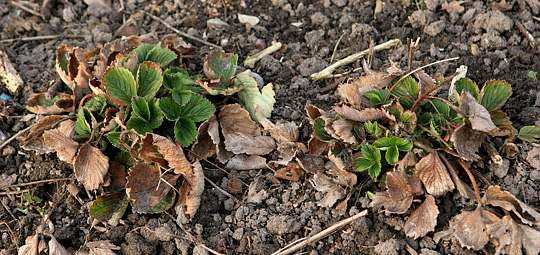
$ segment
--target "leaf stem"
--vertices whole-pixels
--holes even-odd
[[[456,72],[444,80],[436,86],[435,86],[431,89],[425,93],[423,94],[416,100],[411,109],[411,111],[415,112],[421,102],[434,91],[442,86],[453,79],[453,78],[459,74],[460,73]]]
[[[480,195],[477,184],[474,178],[474,177],[469,169],[463,161],[462,159],[459,159],[458,162],[464,169],[469,177],[470,181],[471,180],[475,193],[478,203],[478,204],[482,204],[481,198]]]
[[[419,127],[430,134],[435,137],[439,140],[446,146],[447,146],[448,149],[450,149],[453,147],[451,146],[441,137],[432,131],[420,125],[416,125]]]

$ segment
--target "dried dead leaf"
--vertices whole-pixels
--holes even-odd
[[[170,208],[173,204],[176,193],[171,191],[171,187],[160,179],[160,173],[159,166],[142,163],[138,163],[131,167],[127,178],[126,191],[127,194],[132,203],[134,211],[140,213],[156,213]],[[170,174],[165,174],[161,177],[172,185],[176,184],[176,179]]]
[[[274,172],[274,177],[288,180],[297,182],[303,175],[303,171],[297,166],[289,166],[291,167],[286,167],[279,169]]]
[[[262,187],[264,182],[263,177],[263,176],[258,175],[260,176],[255,177],[255,178],[252,183],[250,183],[248,190],[247,198],[247,202],[252,203],[258,204],[265,200],[269,195],[268,191],[263,188],[260,187]]]
[[[248,134],[253,136],[260,135],[261,130],[258,124],[253,121],[250,116],[248,111],[244,109],[238,104],[231,104],[220,107],[219,120],[222,129],[222,133],[225,135],[237,133],[241,133]]]
[[[387,190],[383,192],[376,192],[371,203],[368,206],[377,210],[383,207],[385,208],[385,213],[388,215],[393,213],[400,214],[407,212],[412,203],[413,197],[411,196],[406,197],[402,198],[391,197]]]
[[[497,129],[491,118],[491,116],[487,110],[480,104],[477,101],[468,91],[462,91],[460,102],[459,104],[460,106],[459,108],[463,116],[469,119],[472,125],[472,129],[479,131],[486,132],[490,132]]]
[[[311,124],[314,125],[314,121],[318,118],[325,114],[325,112],[317,107],[311,104],[310,104],[305,107],[305,108],[308,118]]]
[[[51,240],[48,242],[49,250],[49,254],[60,255],[71,255],[71,253],[66,249],[58,242],[54,236],[51,236]]]
[[[156,134],[152,134],[153,144],[157,147],[158,151],[162,154],[164,159],[168,162],[169,169],[174,169],[174,173],[178,174],[187,175],[192,174],[193,172],[191,165],[185,156],[182,148],[171,141],[167,138]]]
[[[236,154],[240,154],[245,153],[251,155],[265,155],[269,153],[276,148],[275,140],[272,137],[259,135],[260,136],[252,136],[248,134],[242,133],[224,134],[225,142],[225,148],[230,151]]]
[[[263,126],[265,130],[269,131],[272,137],[279,143],[289,143],[294,142],[298,139],[299,133],[299,129],[297,125],[293,122],[283,121],[279,121],[275,124],[263,117],[260,120],[261,125]]]
[[[112,250],[120,250],[120,247],[117,246],[113,244],[108,240],[100,240],[102,241],[98,241],[88,242],[84,245],[89,248],[89,255],[113,255],[117,254]]]
[[[434,151],[423,158],[415,165],[416,173],[425,186],[428,193],[432,195],[437,196],[443,195],[448,192],[454,190],[455,187],[446,167],[438,155],[437,151]]]
[[[333,169],[326,171],[327,176],[331,177],[331,179],[333,182],[342,186],[346,186],[351,188],[355,185],[357,184],[357,175],[354,173],[343,170],[333,168]]]
[[[53,130],[48,130],[44,132],[43,136],[44,144],[49,147],[53,148],[56,152],[59,159],[68,163],[73,164],[75,156],[77,152],[79,144],[72,139],[66,136],[64,133],[57,129],[51,129]]]
[[[201,200],[201,196],[204,190],[204,182],[205,182],[203,169],[202,166],[197,159],[192,165],[193,173],[191,176],[186,176],[186,179],[189,183],[191,189],[190,189],[185,203],[187,207],[185,212],[192,218],[194,217],[200,205]]]
[[[434,197],[430,195],[426,195],[425,201],[413,212],[409,218],[405,223],[404,227],[404,231],[408,237],[415,239],[425,236],[429,232],[434,230],[437,223],[437,218],[439,211],[435,203]]]
[[[317,173],[319,171],[324,169],[324,162],[320,157],[312,155],[313,154],[299,154],[297,158],[300,167],[307,172],[313,173]]]
[[[540,214],[535,210],[519,200],[514,196],[510,193],[506,191],[501,191],[499,186],[495,185],[488,188],[485,195],[485,199],[486,203],[495,206],[500,207],[509,212],[513,212],[517,217],[519,217],[524,224],[533,225],[540,223]]]
[[[219,145],[221,141],[219,133],[219,124],[215,115],[212,115],[205,121],[200,125],[198,129],[198,133],[195,141],[192,147],[192,151],[204,159],[212,156],[216,154],[219,149],[218,145]],[[193,157],[190,158],[194,159]]]
[[[127,181],[127,174],[125,168],[125,166],[121,164],[116,161],[111,161],[109,165],[108,173],[109,173],[111,181],[111,185],[121,188],[125,188]]]
[[[416,156],[414,152],[412,151],[408,151],[405,155],[402,160],[400,160],[397,164],[396,170],[401,171],[406,171],[408,168],[413,167],[417,164],[418,161]]]
[[[374,108],[367,108],[360,110],[356,109],[344,104],[338,104],[332,108],[341,116],[347,119],[357,121],[363,122],[379,120],[387,118],[387,116],[382,109]]]
[[[341,97],[347,101],[350,104],[356,107],[371,106],[369,99],[365,98],[363,95],[364,93],[375,89],[374,87],[368,86],[358,82],[348,82],[338,86],[337,91]]]
[[[322,155],[323,154],[327,154],[334,146],[334,142],[326,142],[321,140],[316,136],[312,134],[311,138],[308,142],[308,149],[310,154],[316,156]]]
[[[436,81],[423,70],[421,70],[416,72],[415,71],[414,75],[419,81],[418,85],[419,87],[420,92],[420,96],[423,95],[432,89],[436,86]]]
[[[69,120],[62,121],[58,126],[56,129],[69,138],[74,138],[77,134],[75,130],[75,126],[76,122],[68,119]]]
[[[159,165],[163,168],[165,169],[169,169],[169,165],[167,161],[159,151],[154,144],[152,134],[148,133],[147,133],[145,137],[141,140],[143,141],[138,143],[141,145],[137,152],[138,155],[134,156],[143,160],[147,163],[154,163]]]
[[[40,114],[60,114],[64,112],[68,112],[73,111],[73,107],[74,103],[71,95],[63,93],[57,93],[54,98],[48,99],[47,97],[47,93],[36,93],[29,99],[25,105],[26,109],[33,113]]]
[[[78,153],[74,161],[74,168],[75,174],[78,180],[83,183],[83,184],[87,190],[94,190],[98,188],[103,181],[109,167],[108,157],[103,154],[100,150],[92,146],[88,142],[83,144],[80,148]]]
[[[515,255],[519,254],[536,255],[540,253],[540,232],[526,225],[520,224],[514,221],[510,215],[506,215],[501,220],[487,226],[487,230],[491,237],[498,239],[497,250],[497,254],[503,253]]]
[[[232,178],[227,184],[227,191],[231,192],[229,193],[234,193],[239,194],[243,192],[242,186],[243,184],[241,180],[236,178]]]
[[[342,140],[347,143],[352,144],[358,144],[358,141],[352,133],[353,123],[350,122],[344,119],[339,118],[341,119],[335,120],[332,124],[332,126],[335,132],[339,137]]]
[[[268,169],[268,167],[266,163],[266,159],[260,156],[254,155],[249,156],[241,154],[240,155],[236,155],[228,161],[226,167],[224,167],[228,169],[241,170],[266,169]]]
[[[395,172],[388,172],[386,181],[387,185],[387,190],[389,195],[394,198],[402,198],[411,197],[415,195],[422,194],[423,192],[421,183],[419,178],[415,175],[410,175],[403,171],[399,171]]]
[[[449,13],[453,13],[453,12],[457,13],[461,13],[466,9],[460,4],[462,4],[466,1],[451,1],[449,4],[446,0],[442,5],[442,9],[446,10]]]
[[[490,224],[499,220],[497,216],[493,214],[488,211],[482,209],[480,205],[473,211],[464,211],[460,214],[454,217],[455,223],[453,226],[454,235],[460,242],[462,246],[471,249],[478,250],[483,249],[490,239],[486,227],[487,224]]]
[[[472,129],[470,124],[465,124],[453,130],[454,132],[451,137],[451,141],[453,142],[456,149],[458,153],[461,158],[467,161],[474,161],[482,159],[476,153],[485,139],[487,135],[486,133],[477,131]]]
[[[345,197],[346,192],[344,188],[340,185],[332,181],[331,178],[323,174],[315,174],[311,182],[315,189],[320,192],[324,193],[323,198],[319,201],[317,203],[319,206],[328,208],[333,206],[337,201]]]
[[[51,129],[54,124],[63,119],[67,116],[53,115],[51,116],[47,116],[43,118],[39,121],[33,124],[28,134],[23,139],[21,143],[21,147],[26,150],[32,150],[41,153],[49,152],[53,150],[53,148],[46,146],[44,142],[43,135],[45,131]]]
[[[39,239],[39,234],[35,234],[32,236],[30,236],[26,238],[26,241],[25,245],[21,246],[18,251],[18,255],[39,255],[38,247],[40,238]]]

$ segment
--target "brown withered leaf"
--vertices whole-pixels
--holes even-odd
[[[403,171],[398,171],[394,172],[388,172],[386,181],[387,189],[389,195],[394,198],[402,198],[411,197],[415,195],[422,194],[423,192],[421,183],[419,178],[415,175],[410,175]]]
[[[268,167],[266,163],[266,159],[260,156],[254,155],[246,156],[248,155],[241,154],[240,155],[236,155],[228,161],[225,168],[229,169],[240,170],[266,169],[268,169]]]
[[[404,227],[404,231],[408,237],[415,239],[425,236],[429,232],[434,230],[437,223],[437,218],[439,211],[435,203],[434,197],[430,195],[426,195],[425,201],[413,212],[409,218],[405,223]]]
[[[205,121],[200,125],[198,129],[198,133],[195,141],[192,147],[192,151],[204,159],[212,156],[216,154],[219,149],[219,145],[221,141],[219,133],[219,124],[215,115],[212,115]],[[195,159],[197,156],[189,154],[191,159]]]
[[[264,176],[258,175],[250,184],[248,190],[247,198],[246,201],[250,203],[253,203],[258,204],[262,202],[267,199],[270,194],[269,193],[264,187]]]
[[[308,142],[308,150],[311,155],[318,156],[324,154],[326,154],[334,147],[335,143],[333,142],[326,142],[321,140],[316,136],[312,134],[311,138]]]
[[[77,63],[77,68],[75,77],[73,78],[75,83],[74,84],[73,91],[75,96],[74,101],[74,105],[78,105],[78,103],[83,96],[92,92],[89,86],[89,81],[92,77],[91,71],[87,60],[83,50],[79,48],[74,48],[74,52]]]
[[[73,88],[74,81],[70,78],[69,71],[67,68],[67,67],[68,66],[63,64],[69,62],[68,58],[68,54],[72,49],[67,47],[64,43],[57,49],[56,66],[56,70],[62,80],[68,87]]]
[[[338,104],[332,108],[341,116],[347,119],[363,122],[379,120],[387,118],[387,116],[382,109],[374,108],[367,108],[360,110],[354,108],[344,104]]]
[[[418,85],[420,90],[420,96],[423,95],[432,89],[436,86],[436,81],[423,70],[419,70],[421,71],[414,72],[414,75],[419,81]]]
[[[243,192],[242,186],[243,184],[241,180],[240,179],[232,178],[227,184],[227,191],[229,191],[231,193],[239,194]]]
[[[57,93],[55,97],[51,99],[46,99],[47,93],[36,93],[29,99],[25,105],[26,109],[33,113],[40,114],[59,114],[64,112],[68,112],[73,110],[73,100],[71,95],[63,93]]]
[[[316,203],[322,207],[331,207],[339,200],[345,197],[346,192],[344,188],[340,185],[334,182],[333,182],[331,178],[323,174],[315,174],[311,182],[315,189],[320,192],[324,193],[323,198]]]
[[[335,132],[340,138],[342,140],[347,143],[352,144],[356,144],[359,142],[358,141],[352,133],[353,123],[350,122],[344,119],[339,118],[341,119],[335,120],[332,124],[332,126]]]
[[[425,186],[428,193],[435,196],[439,196],[444,194],[450,191],[454,190],[455,187],[446,167],[443,163],[439,156],[437,151],[433,151],[433,152],[419,160],[415,167],[416,169],[416,173]]]
[[[342,186],[350,187],[352,188],[357,182],[357,175],[354,173],[344,170],[342,170],[334,168],[330,169],[325,172],[327,176],[329,176],[333,182]]]
[[[203,169],[202,166],[197,159],[192,165],[193,173],[191,176],[186,176],[186,180],[189,182],[190,188],[185,203],[187,207],[185,212],[193,218],[198,209],[200,205],[201,200],[201,196],[204,190],[204,182],[205,182]]]
[[[75,126],[76,122],[68,119],[61,122],[56,129],[60,131],[62,133],[67,137],[70,138],[74,138],[77,134],[75,128]]]
[[[453,226],[453,231],[454,235],[460,242],[462,246],[471,249],[478,250],[483,249],[485,245],[489,242],[490,238],[485,225],[498,221],[499,219],[497,216],[488,211],[482,209],[480,205],[473,211],[464,211],[460,214],[454,217],[455,223]]]
[[[297,161],[300,167],[307,172],[314,173],[316,173],[324,169],[324,162],[321,157],[310,154],[299,154],[297,158]]]
[[[377,210],[383,207],[385,208],[385,213],[388,215],[393,213],[400,214],[407,212],[411,205],[413,200],[413,196],[410,196],[401,198],[391,197],[387,190],[383,192],[376,192],[371,203],[368,206]]]
[[[374,87],[368,86],[358,82],[347,82],[338,86],[337,91],[341,97],[345,100],[350,104],[356,107],[371,106],[369,99],[365,98],[363,95],[364,93],[375,89]]]
[[[50,115],[52,116],[47,116],[43,118],[37,122],[33,124],[29,131],[28,135],[24,137],[21,143],[21,147],[26,150],[32,150],[41,153],[49,152],[54,149],[46,145],[45,145],[43,137],[44,132],[51,129],[54,124],[68,116],[54,115]]]
[[[417,164],[418,161],[416,156],[414,152],[412,151],[410,151],[406,153],[402,160],[399,161],[397,165],[396,170],[401,171],[406,171],[408,168],[413,167]]]
[[[468,118],[472,125],[472,129],[479,131],[486,132],[490,132],[497,129],[497,128],[491,119],[491,116],[487,110],[480,104],[477,101],[468,91],[462,91],[459,106],[461,113],[464,117]]]
[[[451,141],[453,142],[456,149],[458,153],[461,158],[467,161],[474,161],[479,160],[482,158],[476,153],[485,139],[487,135],[486,133],[477,131],[472,129],[470,124],[465,124],[455,129],[451,137]]]
[[[269,131],[272,137],[279,143],[289,143],[294,142],[298,139],[299,133],[299,129],[297,125],[293,122],[283,121],[279,121],[275,124],[263,117],[260,120],[261,125],[263,126],[265,130]]]
[[[488,187],[485,195],[485,199],[486,203],[495,206],[500,207],[509,212],[513,212],[517,217],[519,217],[524,224],[533,225],[540,223],[540,214],[535,210],[519,200],[514,196],[510,193],[506,191],[501,191],[499,185]]]
[[[68,137],[58,129],[52,129],[44,132],[43,136],[44,144],[49,147],[53,148],[56,152],[59,159],[68,163],[73,164],[75,156],[77,152],[79,144]]]
[[[137,152],[138,155],[136,157],[143,160],[147,163],[155,163],[159,165],[165,169],[169,169],[169,165],[167,161],[159,151],[154,144],[153,138],[151,133],[147,133],[140,143],[140,147]]]
[[[36,234],[27,237],[26,240],[25,245],[21,246],[18,251],[18,255],[38,255],[40,254],[39,249],[40,235],[36,233]]]
[[[506,215],[500,220],[494,223],[487,225],[487,230],[491,237],[498,239],[497,251],[502,251],[503,254],[510,254],[515,255],[519,254],[536,255],[540,253],[540,232],[526,225],[520,224],[514,221],[510,215]]]
[[[288,180],[297,182],[303,176],[303,172],[300,168],[299,166],[290,166],[288,167],[284,167],[279,169],[274,172],[274,177]]]
[[[182,148],[171,141],[167,138],[156,134],[152,134],[153,142],[154,145],[163,156],[163,157],[168,163],[169,169],[174,169],[174,173],[177,174],[187,175],[192,174],[193,171],[191,165],[185,156]]]
[[[176,193],[171,191],[171,187],[160,180],[160,173],[159,166],[155,165],[151,165],[144,163],[138,163],[131,167],[127,179],[126,192],[130,200],[133,201],[133,211],[140,213],[156,213],[167,209],[173,205],[174,197]],[[162,177],[172,185],[176,184],[176,178],[173,178],[172,174],[165,173]],[[170,196],[170,191],[172,194],[172,202],[168,200],[164,202],[166,196]]]
[[[109,167],[108,157],[103,154],[100,150],[92,146],[87,142],[82,145],[79,149],[78,153],[74,161],[74,168],[75,174],[78,180],[83,183],[83,184],[87,190],[94,190],[98,188],[103,181]]]
[[[213,88],[219,86],[219,81],[221,80],[215,80],[200,78],[196,80],[197,84],[206,90],[209,94],[214,95],[218,94],[231,95],[237,92],[242,88],[240,87],[229,87],[224,90],[216,90]]]
[[[221,127],[222,133],[225,135],[236,133],[248,134],[253,136],[260,135],[261,130],[258,124],[253,121],[250,116],[248,111],[244,109],[238,104],[231,104],[220,107],[219,120]]]
[[[125,188],[127,181],[127,174],[125,168],[125,166],[121,164],[116,161],[111,161],[109,165],[108,173],[109,173],[111,180],[111,185],[114,186],[121,188]]]
[[[313,125],[315,120],[316,119],[325,114],[325,112],[317,107],[311,104],[310,104],[305,107],[305,108],[308,118],[311,124]]]
[[[117,254],[112,250],[120,250],[120,247],[117,246],[113,244],[108,240],[100,240],[102,241],[98,241],[88,242],[84,245],[89,248],[89,255],[113,255]]]
[[[251,155],[265,155],[269,153],[276,148],[275,140],[272,137],[259,135],[260,136],[252,136],[244,133],[240,133],[236,133],[224,135],[225,141],[225,147],[227,150],[237,154],[245,153]]]
[[[49,254],[60,255],[71,255],[71,252],[70,252],[59,243],[54,236],[51,236],[51,240],[48,242],[49,250]]]

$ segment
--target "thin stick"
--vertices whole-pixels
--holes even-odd
[[[470,169],[469,169],[472,173],[480,178],[483,182],[489,186],[492,186],[492,183],[488,180],[480,173],[474,170]]]
[[[160,22],[168,28],[181,35],[182,36],[190,39],[207,45],[222,50],[222,47],[219,46],[215,44],[208,42],[204,40],[190,35],[175,28],[171,25],[165,21],[160,18],[145,11],[142,11],[146,14],[156,20]]]
[[[281,249],[271,255],[283,255],[290,254],[299,250],[314,242],[326,237],[336,231],[340,229],[346,225],[363,216],[367,215],[368,211],[367,209],[355,215],[340,221],[328,228],[310,237],[304,238],[306,239],[284,250]]]
[[[263,50],[252,56],[247,57],[244,61],[244,66],[249,68],[253,68],[255,67],[255,63],[261,59],[265,56],[269,55],[277,51],[282,48],[282,44],[281,42],[277,42]]]
[[[1,40],[0,39],[0,43],[7,43],[19,41],[26,41],[43,40],[62,39],[75,39],[84,38],[84,36],[78,35],[65,35],[59,34],[61,35],[52,35],[38,36],[32,37],[16,38]]]
[[[216,184],[208,178],[205,175],[204,177],[207,182],[208,182],[215,188],[219,191],[223,193],[225,195],[234,200],[238,202],[238,199],[236,198],[226,191],[222,189]]]
[[[196,244],[201,246],[213,254],[220,255],[224,255],[210,248],[203,244],[198,240],[189,232],[185,229],[182,223],[180,222],[169,213],[170,212],[165,211],[165,212],[181,229],[188,235],[192,242],[193,242]]]
[[[10,231],[11,238],[13,242],[16,246],[18,250],[19,249],[19,245],[17,240],[12,230],[9,225],[5,222],[1,222],[0,225],[5,224],[8,229],[9,233]]]
[[[44,17],[39,13],[21,4],[14,1],[11,1],[11,4],[17,7],[18,7],[23,10],[28,12],[33,15],[36,16],[40,17],[44,19]]]
[[[438,135],[430,130],[420,125],[416,125],[419,127],[430,134],[431,135],[435,137],[439,140],[446,146],[447,146],[448,150],[449,149],[453,148],[443,139]]]
[[[530,46],[535,50],[536,42],[534,38],[524,27],[518,20],[515,20],[515,23],[517,27],[520,31],[526,37],[529,42]]]
[[[469,169],[461,159],[459,159],[458,162],[464,169],[469,177],[470,181],[471,180],[475,193],[478,203],[478,204],[482,204],[481,198],[480,195],[477,184],[474,178],[474,177]]]
[[[30,189],[25,189],[21,190],[12,191],[4,192],[0,192],[0,195],[8,195],[17,194],[24,193],[30,191]]]
[[[366,50],[356,53],[334,63],[323,70],[317,73],[310,75],[310,78],[314,81],[327,78],[331,78],[333,72],[336,68],[350,64],[362,57],[368,54],[370,50],[366,48]],[[401,43],[400,39],[393,39],[391,40],[379,45],[377,45],[372,49],[375,51],[379,51],[391,48]]]
[[[8,139],[2,144],[0,145],[0,149],[2,149],[4,147],[16,138],[32,128],[32,125],[20,131],[19,132]]]
[[[334,59],[336,52],[340,42],[341,41],[345,34],[344,32],[337,41],[333,50],[332,57],[331,55],[330,63],[332,63]]]
[[[39,184],[46,183],[64,181],[75,180],[75,178],[60,178],[58,179],[53,179],[43,180],[26,183],[16,184],[4,187],[1,188],[12,188],[26,186]]]
[[[434,91],[453,79],[453,78],[459,74],[459,73],[456,72],[444,80],[436,86],[435,86],[431,89],[430,90],[423,94],[416,100],[411,109],[411,111],[415,112],[417,108],[422,101]],[[391,94],[389,93],[388,93],[387,97]],[[387,98],[385,99],[387,100]]]

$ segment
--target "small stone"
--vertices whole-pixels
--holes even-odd
[[[476,44],[471,44],[470,49],[472,55],[475,56],[479,54],[480,52],[478,48],[480,47]]]
[[[442,32],[444,29],[445,25],[446,25],[444,20],[439,20],[441,21],[437,21],[430,24],[424,28],[424,33],[425,33],[430,36],[435,36]]]
[[[225,22],[220,19],[215,18],[213,19],[209,19],[207,22],[207,26],[211,29],[220,29],[225,28],[229,26],[229,24]]]
[[[310,18],[311,18],[312,24],[315,26],[324,26],[328,25],[329,21],[329,18],[324,15],[320,12],[315,12],[317,13],[312,14]]]
[[[5,156],[15,154],[16,150],[13,146],[8,146],[3,150],[2,155]]]
[[[339,7],[343,7],[343,6],[347,5],[347,0],[332,0],[333,4]]]
[[[418,10],[414,12],[408,18],[413,28],[420,28],[425,26],[427,22],[427,18],[425,12],[422,10]]]
[[[507,43],[505,39],[497,34],[492,32],[488,32],[488,33],[483,34],[481,38],[481,45],[484,47],[491,49],[497,49],[506,47]]]
[[[488,31],[488,32],[493,30],[501,32],[510,30],[513,26],[513,20],[509,17],[499,11],[493,11],[488,13],[478,14],[474,23],[474,28],[482,28]]]
[[[473,18],[475,13],[476,13],[476,9],[472,8],[468,10],[463,14],[462,19],[465,24],[469,24],[467,23]]]
[[[275,215],[271,216],[267,223],[267,227],[266,227],[270,233],[279,235],[297,232],[298,231],[302,228],[302,224],[295,218],[291,216],[285,215]]]
[[[0,177],[0,187],[7,187],[13,184],[14,184],[17,179],[17,175],[15,174],[9,175],[5,174],[1,174]]]
[[[232,236],[233,238],[234,239],[239,241],[243,237],[244,233],[244,229],[243,228],[239,228],[235,230]]]
[[[252,27],[256,25],[260,22],[260,19],[254,16],[241,14],[239,12],[238,17],[238,19],[240,23],[247,23],[251,25]]]
[[[374,247],[374,250],[376,254],[383,255],[399,255],[400,245],[396,239],[392,238],[384,242],[381,242]]]
[[[491,163],[489,167],[492,172],[499,178],[504,178],[507,174],[509,169],[510,163],[511,162],[507,159],[503,159],[503,161],[502,165],[492,162]]]
[[[533,147],[528,153],[526,159],[532,167],[533,167],[537,170],[540,170],[540,148],[536,147]]]

